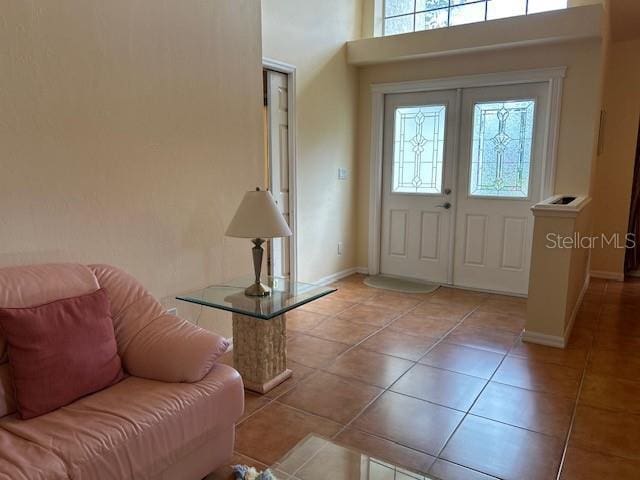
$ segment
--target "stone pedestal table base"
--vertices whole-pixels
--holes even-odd
[[[263,320],[235,313],[233,313],[233,359],[234,367],[241,375],[246,389],[263,394],[272,389],[290,377],[292,373],[287,367],[286,350],[286,320],[284,314],[269,320]]]

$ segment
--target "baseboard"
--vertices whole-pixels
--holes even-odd
[[[620,281],[620,282],[624,281],[625,277],[624,273],[601,271],[593,270],[589,273],[591,277],[596,278],[616,281]]]
[[[368,267],[364,267],[360,266],[362,267],[356,267],[356,269],[357,273],[365,275],[369,275]]]
[[[559,348],[565,348],[565,340],[562,336],[558,336],[543,334],[535,332],[525,330],[522,339],[525,341],[532,343]]]
[[[354,267],[323,277],[317,280],[313,283],[317,285],[327,285],[357,273],[366,273],[366,268],[362,267]]]
[[[632,271],[630,271],[626,273],[626,276],[637,278],[639,278],[640,276],[640,271],[636,270]]]

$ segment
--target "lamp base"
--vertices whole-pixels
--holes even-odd
[[[255,283],[245,289],[245,294],[248,296],[257,296],[261,297],[263,296],[267,296],[271,294],[271,289],[267,286],[260,282],[259,283]]]

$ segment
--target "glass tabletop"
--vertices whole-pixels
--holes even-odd
[[[260,319],[269,320],[286,312],[336,291],[336,288],[315,285],[299,282],[291,282],[288,278],[274,277],[263,278],[263,282],[272,289],[271,295],[263,297],[255,297],[247,296],[244,292],[245,288],[253,283],[253,278],[247,277],[223,284],[210,286],[175,297],[179,300],[249,316]]]
[[[356,479],[379,480],[437,480],[434,476],[416,473],[386,461],[381,460],[360,452],[338,445],[327,439],[311,434],[305,438],[270,468],[277,480],[327,480],[352,480]]]

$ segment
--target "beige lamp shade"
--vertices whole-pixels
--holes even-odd
[[[226,232],[226,236],[242,238],[270,238],[287,237],[293,235],[283,216],[280,212],[270,192],[266,191],[257,190],[247,192],[242,201]]]

